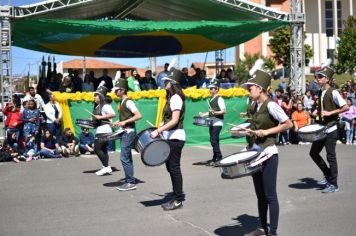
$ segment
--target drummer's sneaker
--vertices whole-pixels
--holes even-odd
[[[319,185],[328,185],[328,182],[326,177],[324,177],[316,183]]]
[[[110,166],[106,167],[101,167],[103,168],[98,171],[94,173],[97,174],[95,175],[101,176],[103,175],[112,173],[112,170]]]
[[[161,205],[164,211],[165,209],[165,211],[174,210],[180,208],[184,205],[181,203],[183,202],[173,199],[168,202]]]
[[[120,191],[126,191],[135,190],[136,188],[136,184],[130,183],[126,183],[118,187],[115,188],[118,189]]]
[[[322,193],[330,193],[339,192],[339,189],[335,186],[333,184],[329,184],[327,187],[322,190]]]
[[[265,230],[261,227],[258,228],[254,231],[252,235],[255,236],[266,236],[267,234]]]

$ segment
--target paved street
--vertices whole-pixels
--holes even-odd
[[[211,152],[210,146],[184,147],[182,166],[184,180],[184,189],[187,196],[182,209],[165,213],[160,206],[166,193],[171,191],[170,180],[164,166],[156,167],[144,167],[138,154],[134,155],[135,170],[138,181],[137,190],[126,192],[120,192],[114,188],[119,185],[118,180],[124,176],[117,152],[111,155],[110,164],[118,169],[111,175],[100,177],[93,174],[100,166],[98,159],[93,156],[54,160],[40,160],[27,163],[0,163],[0,236],[35,235],[39,236],[64,235],[233,235],[249,235],[257,226],[257,206],[251,177],[229,180],[221,179],[219,169],[195,164],[210,158]],[[280,156],[278,179],[278,188],[280,208],[279,235],[298,236],[335,236],[340,235],[345,236],[354,235],[356,231],[356,146],[337,145],[339,165],[339,178],[340,192],[331,194],[322,194],[316,182],[323,176],[308,156],[310,145],[290,145],[279,148]],[[241,145],[223,145],[222,149],[225,156],[238,151]]]

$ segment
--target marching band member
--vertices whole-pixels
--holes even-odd
[[[132,156],[131,149],[133,148],[134,142],[136,136],[135,123],[138,120],[142,118],[142,116],[140,112],[137,108],[134,102],[128,98],[127,94],[128,88],[128,84],[127,80],[123,79],[119,79],[114,89],[115,93],[122,101],[118,104],[119,120],[113,123],[113,127],[118,126],[121,128],[124,128],[126,132],[122,135],[121,140],[121,149],[120,158],[125,174],[125,183],[117,188],[118,190],[123,191],[127,191],[136,189]]]
[[[180,165],[182,150],[185,143],[186,135],[183,127],[183,123],[185,112],[185,96],[180,85],[182,75],[181,71],[171,68],[171,73],[169,77],[164,77],[165,86],[167,101],[163,111],[163,120],[162,125],[151,133],[151,137],[154,138],[162,134],[163,138],[167,140],[170,146],[171,152],[166,164],[167,171],[169,172],[173,188],[173,198],[167,202],[162,204],[162,208],[165,210],[173,210],[183,207],[182,203],[185,199],[185,195],[183,191],[183,180]]]
[[[204,113],[199,111],[199,116],[203,117],[208,116],[213,119],[213,124],[209,128],[210,142],[213,149],[213,158],[207,162],[207,166],[215,166],[217,162],[219,162],[222,158],[222,154],[220,148],[220,141],[219,137],[223,124],[224,114],[226,113],[226,109],[224,99],[218,95],[219,91],[219,80],[213,80],[208,87],[210,92],[211,98],[209,102],[209,112]]]
[[[250,104],[255,104],[255,108],[249,108],[248,112],[251,116],[251,128],[246,130],[249,135],[248,140],[248,150],[263,151],[268,159],[262,163],[263,167],[262,171],[257,172],[252,175],[254,186],[258,201],[258,210],[261,227],[256,230],[255,235],[276,235],[277,233],[279,210],[279,206],[276,189],[278,161],[278,150],[275,144],[276,135],[281,132],[287,130],[293,126],[292,122],[281,108],[281,107],[268,97],[267,90],[270,85],[271,77],[269,74],[261,70],[257,70],[247,82],[243,86],[249,90],[249,96],[251,100],[256,102]],[[270,231],[267,226],[267,213],[269,209],[270,223]]]
[[[315,75],[321,88],[319,92],[318,105],[317,109],[313,111],[313,115],[316,116],[316,122],[327,127],[326,133],[327,133],[326,138],[313,142],[309,153],[314,162],[324,174],[324,178],[317,182],[319,184],[327,186],[322,191],[322,193],[331,193],[339,191],[337,182],[338,170],[335,148],[338,137],[337,124],[339,117],[339,113],[343,113],[349,109],[349,107],[341,96],[338,91],[332,88],[329,83],[331,83],[334,72],[329,66],[326,66],[318,71]],[[320,153],[325,146],[326,158],[329,164],[329,168],[320,155]]]
[[[111,127],[110,120],[115,117],[115,113],[111,105],[105,103],[105,96],[109,90],[102,84],[106,83],[101,83],[98,88],[94,94],[94,101],[96,105],[93,113],[93,117],[95,126],[95,132],[94,151],[99,158],[102,164],[102,168],[94,174],[101,176],[105,174],[109,174],[113,171],[109,165],[109,156],[107,150],[107,141],[102,141],[98,139],[98,137],[107,135],[113,132]]]

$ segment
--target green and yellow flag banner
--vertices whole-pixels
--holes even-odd
[[[257,20],[245,21],[126,21],[112,20],[108,21],[78,20],[55,20],[22,19],[15,22],[12,33],[13,45],[23,48],[55,54],[59,54],[96,57],[109,57],[132,58],[171,55],[184,54],[219,50],[235,46],[251,39],[262,33],[284,26],[289,23],[282,21],[261,21]]]

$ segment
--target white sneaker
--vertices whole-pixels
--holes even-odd
[[[112,170],[110,166],[106,167],[104,167],[100,170],[94,173],[97,174],[95,175],[101,176],[105,174],[109,174],[112,173]]]

